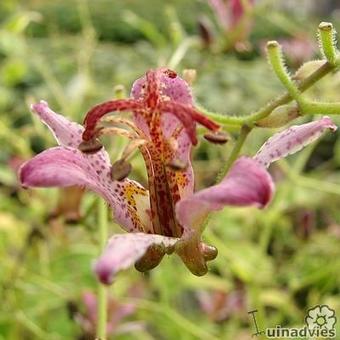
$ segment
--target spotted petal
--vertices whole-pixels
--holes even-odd
[[[161,96],[165,96],[169,98],[174,101],[184,104],[188,105],[192,104],[192,95],[189,87],[187,83],[174,72],[166,69],[160,69],[158,73],[161,86],[160,90]],[[146,83],[146,76],[143,76],[135,81],[132,87],[131,96],[136,99],[143,99]]]
[[[43,123],[47,125],[52,132],[57,141],[59,145],[66,146],[76,147],[80,144],[81,140],[81,135],[84,129],[81,125],[70,121],[63,116],[52,111],[48,106],[47,102],[43,101],[39,101],[41,102],[32,105],[31,108],[33,112],[37,114]]]
[[[186,199],[179,201],[176,207],[177,217],[180,223],[188,227],[198,228],[204,219],[210,211],[214,211],[222,209],[225,205],[238,206],[249,206],[253,205],[261,208],[267,205],[271,198],[274,190],[274,186],[271,177],[264,167],[251,158],[243,157],[236,161],[232,168],[222,182],[209,188],[199,191]]]
[[[168,177],[170,190],[176,195],[178,191],[181,198],[185,197],[193,192],[194,183],[192,166],[191,165],[191,150],[192,144],[184,128],[180,129],[183,126],[179,119],[172,113],[165,113],[161,114],[161,124],[162,132],[165,138],[169,143],[167,151],[171,158],[176,161],[178,160],[182,163],[186,165],[186,169],[181,171],[174,171],[168,168]],[[193,105],[193,100],[190,88],[186,82],[174,72],[167,69],[160,69],[157,73],[159,77],[160,87],[159,91],[162,98],[168,98],[174,102],[186,105]],[[131,95],[134,99],[141,100],[145,94],[146,84],[146,76],[143,76],[134,82],[131,92]],[[134,118],[137,126],[149,136],[149,129],[143,116],[136,111]],[[174,141],[174,145],[170,144]]]
[[[189,87],[187,83],[174,72],[166,69],[160,69],[157,71],[157,75],[159,78],[160,87],[158,90],[162,98],[168,98],[173,101],[181,103],[187,105],[192,105],[193,101],[192,95]],[[131,91],[131,97],[137,100],[143,99],[146,93],[147,85],[147,79],[146,74],[140,78],[136,80],[133,84]],[[135,121],[137,126],[147,135],[149,135],[149,129],[144,117],[142,113],[136,112],[134,116]],[[163,131],[166,137],[168,137],[178,125],[178,122],[174,116],[172,121],[170,116],[169,118],[168,116],[166,126],[171,120],[171,124],[170,130],[165,129],[163,124]],[[176,120],[176,124],[172,123]]]
[[[267,167],[273,162],[279,159],[283,158],[300,150],[317,139],[327,128],[334,132],[337,128],[336,126],[329,117],[326,116],[321,119],[305,124],[293,126],[281,132],[276,134],[267,141],[259,150],[254,158],[261,164]]]
[[[131,233],[129,234],[118,234],[111,237],[104,252],[96,262],[94,268],[95,272],[102,283],[107,284],[111,284],[114,276],[119,271],[125,269],[131,266],[142,257],[150,246],[157,245],[169,250],[179,240],[175,238],[166,237],[159,235],[152,235],[141,233]]]
[[[23,165],[19,172],[19,177],[23,186],[28,187],[64,187],[76,185],[85,187],[101,195],[110,205],[114,212],[114,216],[118,223],[125,229],[129,231],[151,231],[150,227],[149,217],[147,212],[149,208],[148,191],[134,181],[126,180],[123,182],[112,181],[111,176],[111,170],[102,153],[97,153],[93,155],[85,154],[75,148],[55,147],[47,150],[41,153]]]

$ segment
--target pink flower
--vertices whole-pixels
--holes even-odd
[[[140,322],[124,320],[136,313],[136,304],[131,302],[129,303],[124,303],[109,297],[108,298],[107,312],[108,318],[106,328],[107,335],[113,336],[118,334],[127,333],[140,330],[144,328],[144,324]],[[96,332],[98,316],[97,308],[98,308],[97,298],[95,294],[90,291],[85,291],[82,295],[83,308],[79,310],[77,305],[73,306],[74,312],[72,309],[72,316],[81,327],[84,333],[83,337],[87,339],[94,339]]]
[[[195,109],[189,87],[175,72],[165,69],[154,70],[148,71],[145,76],[135,81],[129,99],[113,100],[98,105],[89,111],[85,119],[85,129],[50,110],[44,101],[34,105],[32,109],[53,132],[60,146],[46,150],[23,165],[19,174],[22,185],[26,187],[65,187],[75,185],[86,187],[102,196],[112,208],[114,218],[127,233],[112,236],[104,252],[96,262],[94,269],[100,280],[107,284],[111,283],[115,273],[134,264],[139,271],[150,270],[159,264],[165,254],[177,253],[193,274],[204,275],[207,271],[206,262],[216,258],[216,249],[201,242],[200,226],[209,212],[221,209],[227,205],[265,207],[271,199],[274,189],[274,184],[266,168],[274,161],[297,151],[320,136],[325,129],[337,129],[328,117],[304,125],[292,127],[275,135],[267,141],[253,158],[243,157],[238,159],[222,182],[209,188],[194,193],[194,176],[190,161],[191,147],[197,143],[196,122],[215,132],[220,127]],[[138,147],[145,161],[148,178],[148,189],[124,176],[118,164],[124,164],[124,160],[111,165],[108,155],[98,142],[97,136],[118,132],[131,139],[131,148]],[[106,115],[112,111],[133,111],[133,121]],[[116,124],[128,126],[129,130],[118,128]]]
[[[228,0],[230,1],[222,0],[208,0],[208,2],[213,11],[221,27],[225,30],[231,29],[237,25],[245,14],[245,9],[242,0]],[[254,4],[254,0],[248,0],[249,7],[252,7]]]

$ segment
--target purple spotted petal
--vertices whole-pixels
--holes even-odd
[[[193,101],[191,91],[188,85],[183,79],[176,75],[175,77],[169,77],[167,69],[159,69],[160,87],[160,94],[163,96],[168,97],[172,100],[184,104],[190,105]],[[136,80],[133,84],[131,91],[131,97],[135,99],[142,99],[144,95],[144,89],[146,86],[146,75]],[[145,134],[149,135],[148,127],[142,116],[136,113],[134,119],[136,124]],[[174,125],[171,130],[167,131],[163,129],[166,134],[171,134],[174,127]]]
[[[238,159],[222,182],[209,188],[200,191],[185,199],[178,202],[176,206],[177,217],[180,223],[188,227],[195,228],[199,227],[203,220],[210,211],[214,211],[222,209],[225,205],[238,206],[249,206],[254,205],[261,208],[267,205],[271,199],[274,189],[274,185],[270,176],[266,169],[251,158],[243,157]]]
[[[84,129],[81,125],[70,121],[63,116],[52,111],[48,106],[47,102],[41,100],[40,102],[31,106],[32,111],[37,114],[44,124],[46,124],[52,132],[56,139],[59,145],[65,146],[78,147],[78,146],[82,140],[81,136]]]
[[[338,128],[336,126],[329,117],[323,117],[322,119],[305,124],[293,126],[281,132],[276,134],[267,141],[260,149],[254,157],[259,163],[267,167],[273,162],[279,159],[283,158],[300,150],[317,139],[327,129],[334,131]]]
[[[182,177],[182,180],[176,182],[180,191],[180,196],[183,198],[190,194],[192,194],[194,186],[194,179],[193,170],[191,164],[191,149],[192,145],[190,139],[184,129],[179,132],[176,129],[182,125],[174,115],[170,113],[163,113],[161,117],[162,130],[166,139],[175,141],[175,151],[173,157],[175,160],[179,160],[188,165],[186,169],[180,173],[174,174],[173,177]],[[187,83],[180,77],[178,75],[170,77],[166,69],[160,70],[161,94],[177,102],[188,105],[193,105],[193,100],[191,91]],[[146,84],[146,77],[144,76],[134,82],[131,92],[131,96],[136,99],[142,99],[144,88]],[[149,133],[147,125],[141,115],[135,114],[135,120],[136,124],[142,131],[148,135]]]
[[[160,72],[161,94],[168,97],[172,100],[180,103],[189,105],[193,102],[191,91],[187,83],[180,77],[178,75],[174,76],[170,76],[166,69],[160,69],[159,72]],[[141,99],[144,95],[143,91],[146,84],[146,77],[144,76],[135,81],[132,86],[131,95],[134,99]]]
[[[107,284],[111,284],[114,276],[119,271],[125,269],[131,266],[144,255],[147,249],[152,245],[159,245],[165,248],[171,248],[179,239],[156,235],[152,235],[141,233],[131,233],[129,234],[118,234],[111,237],[104,252],[96,262],[94,268],[95,272],[102,283]]]
[[[110,205],[114,212],[114,217],[121,226],[128,231],[143,231],[147,232],[152,230],[148,213],[149,207],[149,202],[148,191],[134,181],[126,180],[123,182],[112,181],[111,176],[111,169],[107,162],[105,155],[101,152],[91,155],[85,154],[77,149],[61,147],[56,147],[47,150],[41,153],[23,165],[19,172],[19,177],[22,185],[26,187],[53,187],[51,186],[63,187],[76,185],[85,187],[101,195]]]

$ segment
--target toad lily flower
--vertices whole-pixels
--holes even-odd
[[[57,186],[64,187],[74,185],[83,186],[101,195],[110,204],[115,220],[129,233],[113,235],[103,253],[94,265],[95,272],[103,283],[110,284],[115,273],[134,264],[139,271],[147,271],[158,265],[165,254],[176,253],[194,275],[204,275],[207,271],[206,262],[215,258],[217,254],[216,248],[201,242],[201,225],[209,212],[221,209],[226,205],[241,206],[254,205],[261,208],[267,205],[273,195],[274,185],[266,168],[274,161],[297,151],[320,136],[325,129],[337,129],[327,116],[315,122],[290,128],[270,138],[253,158],[247,157],[239,158],[221,183],[194,193],[194,178],[190,160],[191,147],[197,143],[196,123],[204,125],[219,142],[221,137],[218,125],[203,115],[193,107],[192,96],[187,84],[175,72],[165,69],[147,71],[145,76],[135,81],[130,98],[114,100],[97,105],[87,113],[83,127],[50,110],[44,101],[34,105],[32,109],[53,132],[60,146],[46,150],[23,165],[19,173],[22,186],[44,187]],[[97,138],[112,133],[126,136],[131,140],[121,159],[111,165],[108,155]],[[128,155],[138,147],[145,161],[148,178],[148,190],[136,182],[127,178],[130,169],[126,160]],[[132,112],[132,120],[106,114],[113,112]]]

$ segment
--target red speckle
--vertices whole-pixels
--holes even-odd
[[[177,77],[177,73],[175,71],[168,69],[163,72],[168,76],[168,77],[173,79]]]

